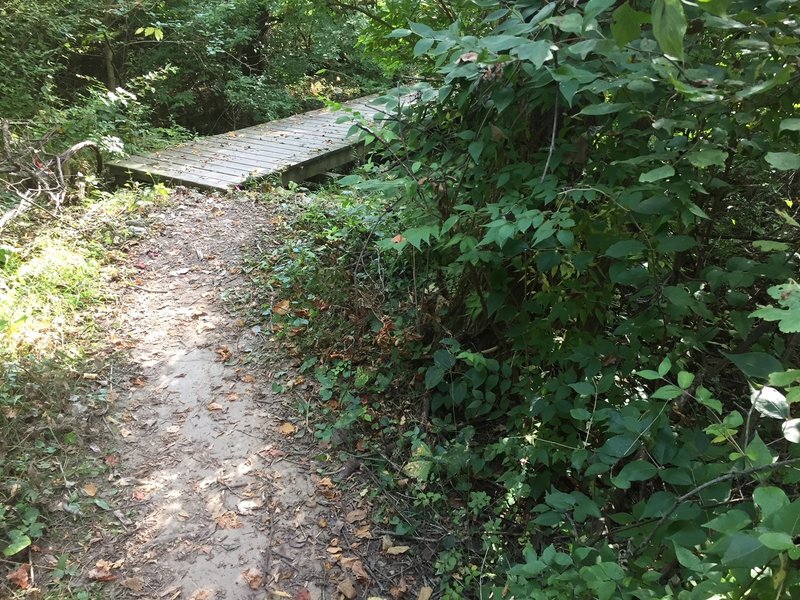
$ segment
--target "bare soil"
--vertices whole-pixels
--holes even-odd
[[[108,581],[108,596],[204,600],[218,599],[281,598],[333,598],[342,575],[330,557],[331,525],[336,520],[324,495],[333,482],[316,474],[310,457],[314,452],[295,437],[306,423],[293,423],[293,414],[283,406],[286,400],[271,393],[271,365],[255,359],[266,342],[258,325],[249,324],[222,299],[229,291],[249,288],[242,271],[242,254],[252,252],[271,224],[267,207],[241,196],[209,196],[179,188],[172,208],[157,216],[130,257],[134,283],[121,294],[115,326],[119,336],[131,341],[121,386],[116,389],[119,410],[112,428],[118,432],[118,462],[112,459],[114,485],[121,488],[131,504],[115,513],[126,533],[104,540],[91,579]]]

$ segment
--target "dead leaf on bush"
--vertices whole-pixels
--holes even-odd
[[[411,548],[408,546],[393,546],[387,549],[386,548],[386,553],[390,555],[398,555],[406,552]]]
[[[345,516],[345,519],[348,523],[352,524],[356,522],[364,520],[367,516],[367,511],[362,509],[357,509],[350,512]]]
[[[30,584],[27,565],[20,565],[17,569],[6,576],[7,580],[17,585],[21,589],[29,589]]]
[[[263,574],[258,569],[250,568],[243,572],[242,571],[242,575],[245,580],[250,588],[254,591],[260,589],[263,583]]]
[[[294,434],[297,430],[296,426],[288,422],[284,422],[278,427],[278,431],[284,436],[288,437]]]

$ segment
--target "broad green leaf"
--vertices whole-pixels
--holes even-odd
[[[660,364],[658,368],[658,372],[662,377],[666,375],[671,369],[672,365],[671,361],[669,357],[665,357]]]
[[[708,148],[688,153],[686,156],[687,160],[694,166],[701,169],[713,166],[724,166],[725,162],[728,157],[728,152],[715,149]]]
[[[422,443],[414,450],[412,460],[405,464],[402,471],[407,475],[419,481],[426,481],[432,469],[433,464],[431,451],[426,444]]]
[[[782,551],[795,548],[795,545],[791,536],[783,532],[768,532],[759,535],[758,540],[765,546],[773,550]]]
[[[481,44],[488,50],[494,53],[499,53],[519,46],[525,42],[525,38],[509,35],[497,35],[495,36],[488,36],[481,39]]]
[[[739,509],[733,509],[716,517],[701,526],[717,531],[726,535],[730,535],[745,528],[752,523],[752,520],[746,512]]]
[[[756,248],[764,252],[782,252],[786,251],[790,249],[790,245],[784,242],[780,242],[771,240],[756,240],[751,243]]]
[[[781,489],[775,486],[758,486],[753,492],[753,501],[760,510],[763,515],[768,515],[774,513],[783,507],[789,505],[789,499],[786,493]]]
[[[700,8],[712,14],[720,17],[725,15],[732,1],[733,0],[698,0],[698,4]]]
[[[645,23],[650,22],[650,15],[632,8],[629,2],[625,2],[613,12],[613,21],[611,27],[612,35],[617,44],[622,47],[641,36],[641,26]]]
[[[661,379],[663,375],[661,375],[655,371],[651,370],[641,370],[643,371],[638,371],[634,374],[649,380],[654,380]]]
[[[33,543],[30,537],[16,530],[12,530],[9,534],[10,542],[3,551],[4,556],[9,557],[13,556],[18,553],[27,548]]]
[[[621,489],[630,489],[630,482],[637,481],[645,481],[650,479],[658,473],[658,469],[650,462],[641,460],[637,460],[625,465],[616,477],[612,478],[612,482]]]
[[[684,371],[680,371],[677,376],[678,382],[679,387],[684,390],[688,389],[692,384],[695,378],[695,374]]]
[[[429,50],[430,50],[434,43],[434,40],[429,38],[422,38],[414,45],[413,53],[415,57],[420,56],[424,54]]]
[[[616,2],[616,0],[589,0],[584,7],[584,20],[587,22],[613,6]]]
[[[683,252],[697,246],[697,242],[693,237],[684,235],[673,235],[664,237],[658,236],[657,238],[657,251],[661,253],[679,252]]]
[[[570,410],[570,416],[574,419],[580,421],[587,421],[591,419],[591,414],[588,410],[580,408],[575,408]]]
[[[452,354],[446,350],[441,349],[434,352],[434,363],[442,369],[446,371],[452,368],[455,364],[455,360]]]
[[[780,392],[774,388],[767,386],[760,389],[752,389],[751,394],[751,401],[755,409],[761,414],[772,418],[784,420],[789,418],[789,406],[785,396]]]
[[[589,396],[594,395],[597,391],[595,386],[588,382],[577,382],[579,383],[570,384],[569,387],[576,391],[579,395],[584,396]]]
[[[481,155],[486,144],[482,141],[476,141],[469,144],[468,151],[475,163],[479,163],[480,155]]]
[[[425,379],[425,383],[426,389],[433,389],[440,383],[444,380],[445,371],[440,367],[435,365],[428,368],[426,372]]]
[[[761,352],[751,352],[749,353],[735,354],[723,353],[724,356],[733,363],[748,377],[767,379],[771,373],[782,371],[784,370],[782,364],[771,355]]]
[[[409,27],[412,32],[421,37],[433,38],[435,34],[434,30],[430,26],[420,23],[413,22],[409,23]]]
[[[773,386],[784,387],[800,382],[800,369],[792,369],[785,371],[772,373],[769,377],[769,384]]]
[[[792,152],[768,152],[765,157],[765,159],[774,169],[783,171],[800,169],[800,155]]]
[[[745,449],[745,454],[753,466],[758,467],[763,467],[771,464],[775,461],[769,449],[758,434],[756,433],[751,441]]]
[[[552,49],[553,47],[552,42],[539,40],[537,41],[527,41],[526,41],[512,50],[511,54],[516,56],[519,60],[531,62],[537,69],[542,67],[545,63],[553,58]]]
[[[785,439],[792,443],[800,443],[800,419],[795,418],[785,421],[782,425],[782,432]]]
[[[646,249],[645,244],[637,240],[623,240],[613,244],[606,250],[605,255],[614,258],[620,258],[639,254]]]
[[[412,31],[409,29],[399,28],[401,29],[396,29],[386,36],[388,38],[401,38],[406,37],[412,34]]]
[[[652,399],[659,399],[668,400],[676,398],[683,394],[683,390],[675,385],[670,384],[661,387],[654,392],[650,397]]]
[[[765,547],[758,539],[751,535],[744,533],[736,533],[732,538],[722,559],[722,562],[726,568],[741,568],[750,569],[761,567],[769,561],[772,556],[774,556],[774,552]]]
[[[692,552],[688,549],[674,543],[674,547],[677,559],[680,564],[692,571],[699,572],[705,571],[706,569],[703,562]]]
[[[648,183],[658,181],[675,175],[675,170],[673,166],[669,165],[663,165],[665,166],[658,167],[639,175],[639,183]]]
[[[651,10],[653,33],[663,52],[668,55],[681,59],[683,58],[684,50],[683,42],[687,27],[687,23],[682,4],[680,0],[654,0]]]
[[[779,127],[779,131],[787,130],[794,131],[800,131],[800,118],[791,118],[782,120]]]
[[[622,111],[631,106],[630,103],[618,103],[607,102],[603,103],[593,104],[582,109],[579,114],[594,116],[605,115]]]

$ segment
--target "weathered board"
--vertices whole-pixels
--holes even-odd
[[[336,123],[345,112],[321,109],[247,128],[197,139],[162,151],[128,157],[108,164],[112,173],[119,177],[148,181],[161,181],[201,188],[227,190],[243,185],[247,182],[279,174],[284,185],[291,181],[300,181],[331,170],[353,161],[359,148],[358,141],[347,136],[352,123]],[[358,112],[372,121],[379,110],[369,103],[376,96],[370,96],[342,104],[343,108]]]

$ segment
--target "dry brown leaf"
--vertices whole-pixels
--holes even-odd
[[[398,555],[406,552],[411,548],[408,546],[392,546],[386,550],[386,553],[390,555]]]
[[[352,524],[356,522],[364,520],[367,516],[367,511],[363,509],[357,509],[352,511],[351,511],[345,516],[345,520],[349,523]]]
[[[114,467],[118,465],[119,463],[119,457],[116,455],[108,455],[104,457],[104,461],[106,465],[110,467]]]
[[[290,300],[281,300],[274,305],[272,311],[273,313],[278,315],[283,316],[287,315],[290,311]]]
[[[318,525],[319,527],[324,529],[325,528],[328,526],[328,521],[324,517],[320,517],[318,521]]]
[[[95,497],[97,493],[98,489],[97,489],[96,485],[92,484],[93,483],[89,483],[85,485],[84,485],[82,489],[87,496],[91,497]]]
[[[417,600],[428,600],[432,597],[433,591],[432,587],[423,586],[420,591]]]
[[[122,427],[119,432],[120,432],[120,434],[123,438],[127,438],[131,436],[132,432],[126,428]]]
[[[394,546],[394,542],[392,538],[388,535],[384,535],[382,538],[382,550],[385,551]]]
[[[248,373],[246,373],[241,377],[241,381],[245,383],[253,383],[255,382],[255,378],[252,374]]]
[[[319,486],[331,489],[335,487],[335,485],[331,479],[330,477],[325,477],[321,479],[320,479],[318,483]]]
[[[206,406],[208,410],[213,412],[214,411],[219,411],[223,410],[223,406],[218,403],[214,402],[211,403]]]
[[[269,592],[270,596],[273,600],[276,598],[291,598],[291,594],[284,592],[280,590],[273,590]]]
[[[361,560],[354,560],[349,566],[352,571],[358,580],[366,584],[369,584],[371,580],[368,574],[365,569],[363,564]]]
[[[370,525],[365,525],[355,530],[355,537],[362,539],[372,539],[372,534],[370,530]]]
[[[261,588],[263,581],[263,573],[257,569],[253,568],[250,568],[243,572],[242,571],[242,575],[245,580],[250,588],[255,591]]]
[[[278,427],[278,431],[284,436],[288,437],[294,434],[297,430],[296,426],[288,422],[284,422]]]
[[[333,555],[341,553],[342,551],[341,547],[334,546],[330,546],[326,549],[328,553]]]
[[[229,511],[216,518],[216,522],[218,526],[222,529],[238,529],[243,527],[237,516],[235,512]]]
[[[295,597],[295,600],[311,600],[311,595],[310,591],[306,588],[305,587],[300,589],[297,593]]]
[[[143,377],[132,377],[130,381],[131,381],[131,384],[135,387],[142,387],[146,385],[146,379]]]
[[[88,576],[91,579],[95,581],[108,582],[116,580],[118,578],[111,571],[114,565],[108,561],[102,559],[97,561],[95,568],[89,571]]]
[[[351,579],[347,578],[337,585],[337,590],[346,598],[349,600],[353,600],[357,595],[357,591],[355,585]]]
[[[27,565],[21,565],[14,571],[13,571],[6,576],[7,580],[17,585],[21,589],[29,589],[30,584]]]
[[[135,592],[141,592],[144,587],[144,580],[139,577],[130,577],[132,578],[127,578],[121,581],[120,585]]]
[[[222,362],[226,362],[232,357],[232,353],[228,346],[222,345],[216,349],[216,353]]]
[[[394,600],[401,600],[405,595],[408,591],[408,586],[404,578],[401,577],[400,581],[396,586],[392,586],[390,590],[390,594]]]
[[[132,498],[137,501],[142,501],[146,499],[147,497],[147,491],[143,489],[139,488],[132,490]]]
[[[214,600],[216,593],[213,589],[202,589],[194,592],[188,600]]]

